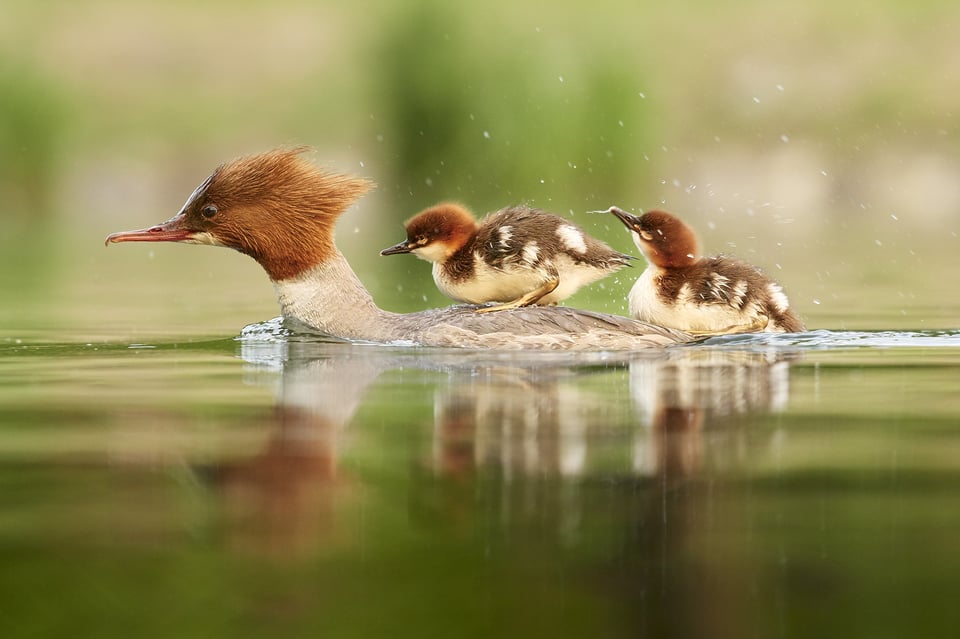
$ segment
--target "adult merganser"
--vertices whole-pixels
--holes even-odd
[[[725,334],[745,332],[800,332],[805,330],[804,324],[789,306],[789,302],[780,285],[770,279],[754,266],[727,256],[699,257],[698,240],[692,228],[670,213],[654,210],[637,217],[614,206],[608,210],[624,223],[630,231],[636,245],[648,261],[648,266],[628,294],[630,315],[641,320],[697,334]]]
[[[538,209],[522,206],[507,207],[488,216],[479,223],[467,209],[456,203],[445,202],[424,210],[405,223],[407,239],[380,252],[382,256],[409,252],[433,264],[433,278],[440,291],[456,301],[478,304],[497,301],[502,304],[480,308],[479,313],[531,305],[552,305],[570,296],[580,288],[627,266],[632,257],[615,251],[565,219]]]
[[[279,149],[234,160],[220,166],[192,193],[178,214],[166,222],[141,230],[113,233],[105,242],[168,241],[229,247],[254,258],[265,270],[276,288],[283,315],[322,333],[343,339],[385,343],[410,343],[427,346],[513,349],[632,350],[688,341],[691,337],[681,332],[622,317],[567,308],[530,307],[479,316],[471,305],[400,314],[378,308],[334,242],[334,223],[347,207],[373,186],[368,180],[321,170],[300,156],[306,148]]]

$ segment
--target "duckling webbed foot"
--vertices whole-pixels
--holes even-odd
[[[697,337],[706,337],[757,332],[763,331],[767,326],[769,322],[769,317],[765,315],[760,315],[752,323],[744,325],[742,324],[733,325],[719,330],[688,330],[686,332]]]
[[[558,277],[546,282],[538,288],[531,291],[512,301],[497,305],[479,308],[475,311],[478,313],[486,313],[493,312],[515,308],[519,308],[532,305],[542,298],[550,293],[558,287],[560,281]]]

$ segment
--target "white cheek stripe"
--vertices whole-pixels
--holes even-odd
[[[225,246],[220,242],[211,234],[207,232],[200,232],[192,234],[191,239],[183,240],[183,243],[194,244],[217,246]]]

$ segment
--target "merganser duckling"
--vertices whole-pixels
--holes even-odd
[[[444,202],[420,212],[405,223],[407,239],[381,251],[381,255],[411,253],[433,264],[433,278],[439,290],[455,301],[477,304],[501,301],[499,305],[480,308],[479,313],[531,305],[553,305],[573,294],[579,289],[628,265],[632,257],[615,251],[565,219],[544,211],[524,206],[507,207],[488,216],[479,223],[467,209],[456,203]]]
[[[649,264],[629,293],[629,308],[631,316],[641,320],[700,335],[748,332],[800,332],[805,330],[804,324],[791,308],[783,289],[754,266],[727,256],[699,257],[699,244],[693,229],[672,214],[657,210],[648,212],[638,217],[613,206],[609,210],[628,227],[637,246]]]
[[[688,334],[622,317],[562,307],[530,307],[479,316],[470,305],[402,314],[379,309],[334,242],[335,221],[353,202],[373,186],[368,180],[321,170],[302,157],[305,148],[279,149],[234,160],[218,167],[189,197],[178,214],[166,222],[140,230],[114,233],[106,238],[106,243],[168,241],[229,247],[254,258],[264,269],[274,284],[284,317],[327,335],[347,340],[463,348],[597,350],[635,350],[689,341]]]

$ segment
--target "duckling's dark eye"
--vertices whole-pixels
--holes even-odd
[[[201,211],[201,213],[205,218],[210,219],[214,217],[218,212],[217,206],[212,205],[205,205]]]

